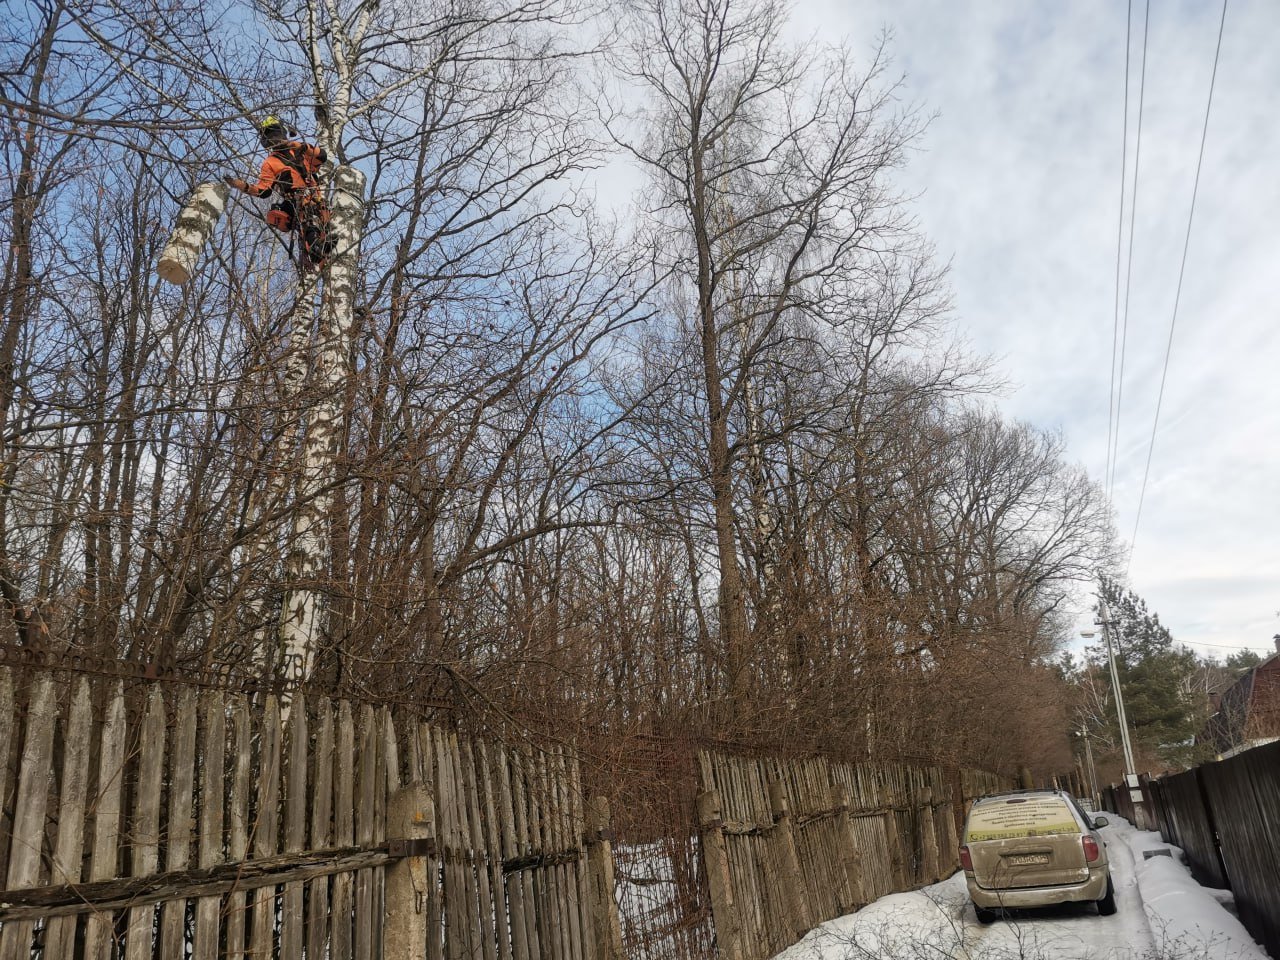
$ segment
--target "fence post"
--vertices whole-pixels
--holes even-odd
[[[706,873],[716,935],[718,956],[723,960],[741,960],[740,931],[731,885],[727,852],[725,844],[720,796],[716,789],[708,789],[698,794],[696,803],[700,829],[701,849]]]
[[[935,883],[939,878],[940,869],[939,858],[939,842],[937,834],[937,824],[934,806],[934,795],[931,787],[925,787],[921,796],[921,805],[919,809],[919,819],[921,838],[921,879],[927,883]]]
[[[890,864],[893,888],[892,892],[900,892],[912,889],[912,884],[906,874],[906,860],[904,856],[904,848],[908,840],[902,833],[892,793],[887,784],[880,784],[877,790],[877,801],[882,813],[886,838],[889,842]]]
[[[598,957],[602,960],[623,960],[623,945],[615,886],[614,861],[611,844],[612,834],[609,802],[606,796],[593,796],[587,802],[587,831],[588,864],[591,880],[591,896],[590,911]]]
[[[964,784],[964,777],[961,767],[952,767],[951,785],[952,807],[956,838],[960,839],[963,831],[964,823],[967,814]],[[953,863],[956,855],[953,850]]]
[[[805,900],[805,883],[799,864],[792,823],[792,818],[785,792],[784,784],[780,781],[772,781],[768,788],[770,804],[774,822],[775,841],[780,849],[779,859],[782,867],[784,895],[797,937],[803,936],[810,928]]]
[[[435,878],[428,878],[427,863],[432,838],[433,804],[429,790],[423,783],[412,783],[392,793],[387,810],[387,832],[391,854],[398,857],[387,868],[385,882],[386,915],[384,937],[386,956],[404,960],[426,960],[427,938],[426,901],[429,883],[433,883]]]
[[[844,809],[843,824],[843,831],[846,854],[843,861],[843,865],[848,902],[843,905],[846,910],[864,905],[868,902],[863,877],[862,858],[853,824],[854,814],[850,795],[846,789],[841,796],[841,802]]]

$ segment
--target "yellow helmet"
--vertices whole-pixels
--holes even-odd
[[[283,127],[283,122],[276,117],[269,115],[262,120],[259,124],[259,128],[262,132],[271,127],[278,126]]]

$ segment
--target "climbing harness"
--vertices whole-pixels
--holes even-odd
[[[227,178],[230,184],[253,196],[266,197],[274,189],[278,196],[264,218],[268,226],[291,237],[289,248],[292,252],[292,236],[298,237],[301,265],[304,269],[321,270],[335,245],[329,230],[331,211],[317,179],[320,167],[326,158],[324,151],[308,144],[284,138],[297,132],[274,117],[268,117],[258,126],[264,143],[270,149],[257,183],[250,185],[236,178]],[[272,135],[268,130],[279,130]]]
[[[334,248],[334,243],[329,233],[331,211],[322,193],[316,176],[324,155],[315,148],[292,140],[273,149],[272,155],[279,159],[291,175],[291,186],[285,189],[278,174],[275,182],[282,199],[273,204],[266,218],[269,225],[282,232],[297,234],[303,267],[319,270]]]

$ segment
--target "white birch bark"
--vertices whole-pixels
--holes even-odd
[[[364,218],[364,174],[345,164],[334,169],[330,231],[337,247],[325,266],[319,340],[310,372],[319,399],[309,411],[301,455],[301,474],[285,559],[287,591],[282,604],[278,640],[282,680],[305,681],[311,673],[324,624],[322,597],[316,586],[329,557],[328,517],[333,501],[333,467],[340,430],[342,388],[348,374],[349,343],[358,273],[358,256]],[[307,34],[304,42],[317,106],[317,145],[334,157],[344,128],[355,112],[351,102],[361,46],[377,4],[376,0],[363,1],[348,19],[341,16],[334,0],[307,0]],[[331,98],[326,95],[326,58],[321,38],[326,37],[335,79]],[[295,316],[294,346],[308,340],[312,329],[308,312],[305,331],[298,328],[302,315]],[[283,717],[289,714],[289,697],[282,699]]]
[[[203,248],[226,207],[228,188],[224,183],[213,182],[199,184],[179,215],[167,244],[157,265],[157,274],[169,283],[181,286],[186,284],[194,272]]]
[[[297,400],[305,386],[312,359],[312,333],[315,321],[315,304],[319,281],[319,274],[305,272],[299,280],[296,300],[286,322],[290,337],[286,357],[281,397],[286,413],[295,409]],[[262,515],[278,511],[297,484],[292,482],[298,472],[291,467],[298,462],[297,445],[305,423],[300,410],[295,420],[285,424],[274,444],[275,452],[267,461],[277,466],[268,475],[262,488],[253,493],[253,510]],[[252,656],[255,669],[261,676],[276,668],[279,629],[264,624],[254,628]],[[281,524],[277,522],[268,525],[247,552],[247,562],[252,566],[270,563],[269,558],[277,548]],[[263,596],[257,596],[249,603],[249,623],[261,624],[265,616]]]
[[[337,246],[326,267],[320,322],[320,338],[311,372],[319,398],[310,411],[301,455],[302,473],[286,557],[286,575],[289,586],[282,607],[279,635],[283,679],[305,681],[310,675],[323,625],[322,597],[317,588],[328,554],[327,520],[333,501],[333,469],[341,423],[343,388],[349,374],[348,349],[354,313],[354,301],[358,278],[359,245],[363,226],[365,175],[347,165],[335,169],[331,227]]]

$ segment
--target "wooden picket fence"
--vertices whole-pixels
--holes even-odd
[[[567,750],[519,750],[392,715],[389,710],[295,694],[290,700],[157,682],[131,683],[57,672],[0,668],[0,797],[5,799],[0,835],[0,960],[38,958],[321,958],[428,957],[434,960],[613,960],[621,956],[606,807],[583,808],[576,758]]]
[[[570,748],[490,741],[373,706],[295,692],[275,694],[143,676],[113,677],[39,664],[0,667],[0,960],[149,960],[174,957],[357,960],[618,960],[627,955],[762,960],[794,942],[812,926],[892,892],[935,881],[955,868],[957,820],[972,797],[1004,785],[976,772],[908,764],[844,764],[822,759],[749,759],[703,749],[668,787],[681,794],[657,804],[679,823],[627,808],[627,874],[616,881],[610,812],[603,796],[584,798],[578,759]],[[628,904],[625,943],[618,903]],[[663,769],[685,768],[666,756]]]
[[[818,757],[793,759],[743,757],[705,750],[699,756],[702,788],[698,801],[701,840],[720,957],[730,960],[765,960],[795,942],[817,924],[855,910],[888,893],[912,889],[945,878],[958,867],[958,829],[968,804],[978,796],[1011,786],[1011,781],[978,772],[902,763],[841,763]]]

